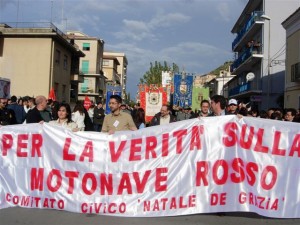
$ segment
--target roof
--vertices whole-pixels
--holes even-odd
[[[32,26],[26,26],[28,27],[23,26],[19,27],[19,25],[15,28],[6,24],[0,24],[0,30],[1,34],[5,37],[30,37],[37,38],[35,37],[46,38],[53,38],[64,46],[71,52],[81,57],[85,56],[85,54],[77,48],[71,43],[70,42],[66,35],[51,23],[42,23],[43,26],[38,27]]]
[[[286,26],[289,21],[290,20],[296,15],[299,13],[300,16],[300,6],[295,12],[290,15],[287,19],[282,22],[282,24],[285,28]]]
[[[233,33],[237,33],[239,31],[239,27],[244,25],[246,21],[250,17],[252,12],[261,4],[262,0],[249,0],[243,11],[240,15],[236,22],[231,31]]]

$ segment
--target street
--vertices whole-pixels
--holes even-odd
[[[253,213],[246,213],[242,212],[228,213],[224,216],[220,216],[216,214],[200,214],[184,216],[153,218],[134,218],[124,217],[102,216],[80,214],[54,210],[29,209],[23,208],[15,207],[0,210],[0,217],[1,225],[23,224],[38,225],[57,225],[55,224],[64,225],[99,224],[103,225],[107,224],[112,225],[133,225],[137,224],[148,225],[154,225],[158,224],[167,225],[210,225],[220,224],[225,225],[237,224],[248,225],[295,225],[300,223],[300,219],[277,219],[262,217]]]

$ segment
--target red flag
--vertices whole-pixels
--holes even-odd
[[[48,96],[48,99],[53,99],[51,100],[56,101],[56,98],[54,88],[51,88],[50,92]]]
[[[85,96],[84,102],[84,106],[87,111],[89,109],[91,105],[91,101],[88,96]]]

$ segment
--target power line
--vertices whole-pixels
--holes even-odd
[[[278,57],[280,57],[275,55],[280,54],[281,56],[282,52],[285,52],[285,48],[286,44],[284,42],[284,44],[273,56],[272,58],[271,56],[271,60],[278,58]]]

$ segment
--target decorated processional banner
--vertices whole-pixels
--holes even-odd
[[[107,114],[111,113],[110,107],[109,106],[110,96],[114,95],[118,95],[122,97],[122,90],[121,86],[107,85],[106,86],[106,101],[105,106],[106,104],[105,110],[105,114]]]
[[[192,105],[192,99],[193,79],[193,75],[183,74],[175,74],[174,77],[174,87],[173,104],[182,107],[191,107]]]
[[[188,120],[134,131],[118,132],[112,135],[93,132],[72,132],[60,127],[47,124],[36,124],[5,126],[0,128],[0,143],[1,147],[0,164],[0,209],[16,206],[31,208],[47,208],[82,213],[134,217],[148,217],[182,215],[204,213],[241,211],[246,212],[254,212],[267,217],[300,218],[300,159],[300,124],[294,123],[244,117],[240,119],[235,116],[223,116]]]
[[[145,113],[145,120],[146,122],[150,122],[153,117],[158,113],[159,113],[162,106],[163,105],[167,104],[167,93],[165,89],[161,86],[153,84],[149,84],[151,85],[141,85],[139,86],[140,100],[140,107],[144,109]]]

